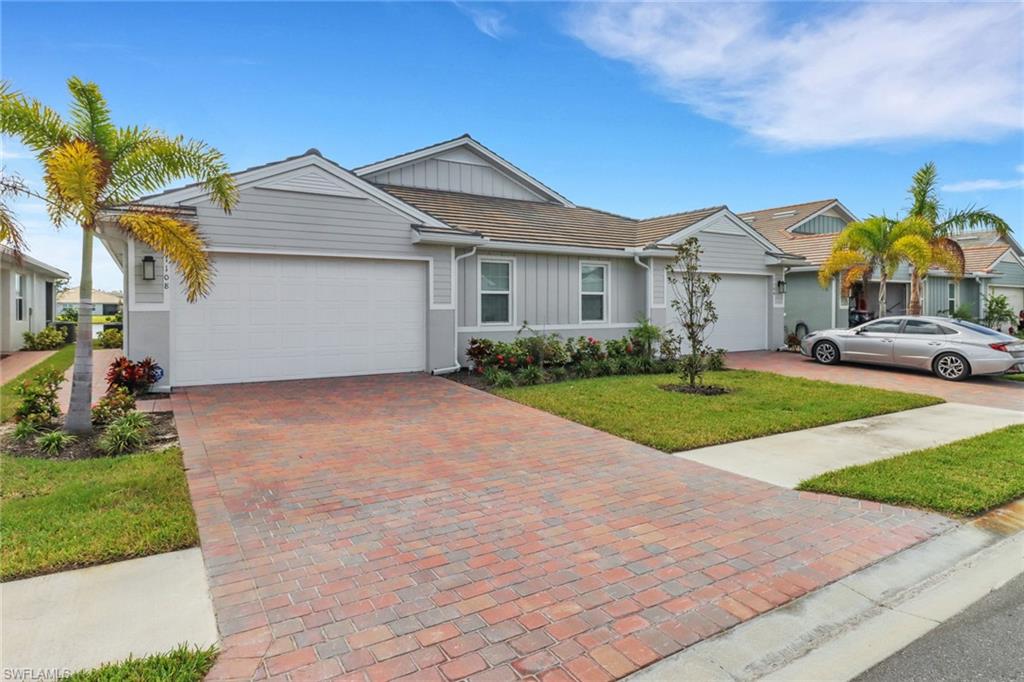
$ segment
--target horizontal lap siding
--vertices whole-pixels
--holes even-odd
[[[434,261],[434,304],[451,305],[451,248],[441,246],[421,246],[412,243],[410,221],[370,199],[343,197],[255,188],[242,190],[238,204],[229,215],[205,201],[196,205],[199,230],[213,250],[252,249],[279,252],[321,253],[326,256],[339,255],[402,257],[432,257]]]
[[[997,264],[993,269],[993,273],[999,277],[990,282],[997,286],[1024,286],[1024,267],[1015,262],[1008,262],[1004,261]]]
[[[766,273],[767,269],[765,262],[765,247],[746,235],[738,235],[714,233],[705,231],[699,234],[698,238],[702,249],[701,268],[707,271],[719,271],[732,272],[736,271]]]

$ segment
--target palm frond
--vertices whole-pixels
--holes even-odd
[[[925,273],[931,265],[932,251],[931,243],[926,239],[918,235],[910,234],[899,238],[893,242],[890,256],[887,260],[886,265],[890,275],[894,273],[900,262],[905,260],[919,272]]]
[[[0,82],[0,134],[8,135],[17,138],[28,148],[38,153],[43,153],[47,150],[70,141],[73,135],[71,129],[58,113],[37,101],[12,90],[7,82]]]
[[[180,136],[171,138],[155,134],[136,141],[132,149],[118,158],[114,165],[110,193],[105,199],[105,204],[118,205],[129,202],[144,194],[155,192],[173,181],[185,178],[194,178],[208,190],[212,201],[227,213],[237,202],[237,188],[221,152],[198,140],[189,140]]]
[[[927,162],[914,173],[911,186],[907,189],[912,202],[910,211],[911,215],[922,217],[933,223],[937,222],[941,207],[936,188],[938,179],[937,170],[934,162]]]
[[[867,264],[856,265],[847,270],[843,277],[841,289],[844,296],[848,295],[856,283],[866,281],[874,270]]]
[[[994,231],[1002,237],[1008,236],[1010,231],[1008,223],[997,215],[983,208],[978,208],[972,205],[964,209],[950,212],[937,227],[937,233],[941,236],[948,236],[981,229]]]
[[[959,243],[952,238],[942,237],[931,241],[932,251],[931,264],[942,267],[953,275],[957,279],[963,278],[965,271],[965,255]]]
[[[71,121],[77,136],[92,143],[102,158],[109,161],[111,148],[115,140],[116,129],[112,122],[109,108],[105,99],[95,83],[83,81],[76,77],[72,77],[66,82],[73,98],[70,109]]]
[[[57,200],[50,214],[60,222],[68,214],[72,215],[82,223],[91,223],[97,211],[97,197],[106,180],[106,168],[97,149],[91,144],[82,140],[77,140],[52,149],[46,156],[44,181],[49,189],[49,194]]]
[[[186,298],[190,303],[208,294],[212,283],[213,273],[204,241],[193,226],[165,213],[141,210],[135,210],[119,216],[118,221],[121,228],[134,238],[146,244],[172,261],[181,275],[186,291]]]
[[[890,236],[893,241],[897,240],[903,237],[912,235],[917,236],[925,240],[930,240],[934,238],[934,226],[925,217],[914,215],[909,215],[894,225]]]
[[[23,230],[21,225],[15,216],[8,202],[10,199],[26,195],[28,190],[21,178],[15,175],[0,175],[0,245],[6,246],[12,250],[16,259],[20,259],[26,247]]]
[[[828,287],[833,277],[841,272],[860,267],[871,269],[871,263],[860,251],[849,249],[838,249],[833,251],[819,269],[818,276],[818,282],[822,288]]]

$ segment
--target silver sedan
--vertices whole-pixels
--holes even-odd
[[[850,329],[836,329],[812,332],[804,337],[801,343],[801,353],[823,364],[834,364],[844,361],[923,369],[932,372],[940,378],[953,381],[962,380],[972,375],[999,374],[1015,371],[1024,371],[1024,342],[1014,337],[974,323],[946,318],[922,316],[895,316],[874,320]]]

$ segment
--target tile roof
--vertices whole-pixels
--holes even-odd
[[[118,304],[122,303],[123,297],[119,294],[94,289],[92,293],[92,304]],[[79,300],[79,290],[76,286],[61,292],[56,299],[58,303],[77,303]]]
[[[625,248],[645,246],[685,228],[719,211],[725,207],[713,207],[640,220],[581,206],[567,207],[559,204],[482,196],[453,192],[379,184],[381,189],[452,227],[481,234],[494,240],[557,245],[586,246],[600,248]]]
[[[968,272],[988,272],[999,258],[1003,256],[1011,248],[1006,244],[999,244],[992,246],[963,247],[965,259],[965,270]]]
[[[774,244],[783,252],[805,257],[810,265],[819,265],[825,261],[837,234],[803,234],[788,232],[789,228],[834,203],[837,199],[826,199],[812,202],[776,207],[737,214],[763,236]]]

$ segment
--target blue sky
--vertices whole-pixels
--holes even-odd
[[[949,5],[765,4],[606,5],[453,3],[280,4],[270,3],[58,4],[5,2],[2,9],[2,75],[18,89],[64,111],[67,99],[64,81],[71,74],[97,82],[106,93],[118,123],[147,125],[204,139],[222,150],[235,169],[317,149],[348,168],[467,132],[577,203],[640,217],[724,203],[741,211],[836,196],[858,215],[902,210],[910,174],[927,159],[938,163],[947,206],[984,205],[1006,218],[1020,235],[1024,219],[1024,13],[1020,4]],[[38,204],[18,205],[34,255],[77,274],[79,236],[74,229],[54,234]],[[37,182],[39,169],[16,145],[5,145],[5,167]],[[95,270],[98,287],[119,288],[116,266],[104,254]]]

